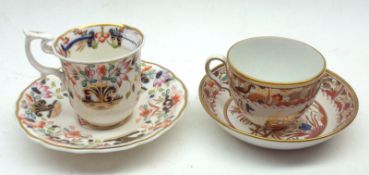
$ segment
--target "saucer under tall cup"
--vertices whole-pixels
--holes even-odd
[[[229,91],[234,102],[238,105],[240,109],[251,122],[257,125],[277,130],[287,127],[296,127],[296,121],[313,103],[322,82],[322,77],[326,70],[326,63],[324,58],[321,53],[311,46],[305,43],[291,39],[271,36],[251,38],[237,42],[229,50],[226,57],[222,56],[213,56],[209,58],[205,65],[206,73],[218,86]],[[229,80],[228,84],[221,83],[221,80],[210,71],[210,63],[215,60],[220,61],[225,67]]]
[[[60,35],[54,39],[50,34],[38,32],[25,31],[26,39],[25,47],[27,57],[32,66],[40,72],[42,76],[53,75],[57,76],[61,81],[63,90],[67,90],[70,103],[76,114],[87,122],[98,127],[109,127],[120,123],[132,114],[132,110],[137,104],[141,87],[140,54],[144,39],[144,36],[139,29],[123,24],[97,24],[73,28]],[[50,68],[42,65],[36,61],[31,51],[31,42],[35,40],[41,40],[41,48],[45,53],[54,55],[59,58],[62,65],[62,70],[54,68]]]
[[[68,92],[61,90],[61,81],[57,76],[49,75],[36,79],[21,92],[16,103],[16,119],[19,124],[20,128],[29,139],[47,148],[59,151],[81,154],[90,153],[103,153],[112,152],[130,149],[153,141],[171,129],[182,117],[188,102],[188,92],[183,82],[172,71],[161,65],[142,60],[140,65],[141,67],[141,88],[138,103],[133,109],[133,113],[129,118],[125,119],[124,124],[103,130],[98,130],[83,119],[78,117],[74,117],[74,111],[69,102]]]

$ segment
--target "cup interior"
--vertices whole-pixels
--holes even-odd
[[[137,29],[126,25],[114,24],[99,24],[95,25],[80,27],[69,30],[57,38],[54,43],[54,48],[59,57],[63,59],[74,61],[89,62],[109,60],[121,58],[129,55],[135,52],[140,48],[143,43],[143,34]]]
[[[237,43],[230,48],[227,58],[231,68],[235,70],[239,73],[247,77],[261,82],[282,83],[286,84],[291,83],[303,82],[308,81],[322,74],[325,69],[325,61],[323,56],[315,49],[311,46],[302,42],[290,39],[278,37],[257,37],[244,40]]]

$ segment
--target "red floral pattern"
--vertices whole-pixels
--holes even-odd
[[[250,129],[249,134],[272,139],[283,140],[305,139],[314,138],[322,134],[322,132],[327,128],[328,122],[327,124],[328,117],[323,107],[317,103],[314,103],[313,106],[309,107],[302,117],[297,122],[297,127],[287,128],[283,130],[276,130],[274,131],[252,124],[239,107],[232,102],[229,108],[227,108],[228,120],[233,120],[233,122],[227,121],[225,118],[224,121],[231,127],[235,127],[235,125],[240,123],[249,129],[239,129],[246,131]],[[356,97],[355,93],[347,83],[335,74],[329,71],[322,77],[322,85],[318,92],[324,97],[326,97],[332,102],[334,108],[337,109],[337,116],[329,116],[329,118],[338,122],[334,123],[330,123],[330,124],[329,131],[324,131],[328,133],[332,133],[345,127],[354,119],[358,109],[357,97]],[[208,78],[205,78],[203,84],[200,89],[204,103],[205,107],[210,109],[212,115],[219,115],[220,118],[223,118],[223,114],[218,113],[224,109],[218,109],[217,103],[221,103],[219,99],[223,99],[229,97],[228,93],[221,89],[214,82]],[[224,67],[222,66],[213,70],[213,72],[224,84],[228,83]]]
[[[54,144],[60,145],[71,148],[106,148],[115,147],[119,145],[124,146],[128,143],[135,142],[157,134],[172,124],[178,118],[186,104],[186,96],[184,86],[175,78],[173,74],[158,66],[148,63],[142,62],[141,67],[146,71],[141,73],[149,79],[142,84],[141,98],[145,98],[136,109],[139,115],[134,121],[139,127],[132,133],[118,138],[108,139],[95,138],[94,135],[84,133],[80,128],[81,126],[85,127],[89,125],[79,118],[78,121],[83,125],[66,125],[59,123],[61,118],[55,121],[55,117],[74,117],[72,116],[61,116],[60,110],[67,107],[59,104],[69,104],[66,92],[60,92],[60,80],[54,77],[48,77],[44,80],[37,80],[30,88],[26,89],[22,95],[18,105],[17,118],[24,129],[35,137],[45,140]],[[153,85],[157,71],[165,72],[171,79],[165,82],[160,88]],[[39,116],[34,109],[37,101],[44,100],[47,106],[51,104],[56,99],[51,111],[41,111]],[[96,67],[96,74],[101,74],[103,69],[102,67]],[[82,68],[79,69],[87,72],[95,69],[89,69]],[[48,112],[53,113],[54,117],[48,117]],[[35,91],[42,91],[43,93],[35,93]],[[42,95],[46,91],[48,95]],[[61,98],[55,98],[61,94]],[[123,62],[122,65],[128,65]]]

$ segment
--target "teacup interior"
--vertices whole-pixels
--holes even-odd
[[[143,44],[143,36],[141,32],[136,29],[124,25],[108,24],[103,24],[99,25],[95,25],[86,27],[82,27],[69,30],[64,34],[58,37],[54,44],[56,52],[58,53],[60,57],[65,58],[76,61],[99,61],[112,59],[117,58],[121,58],[133,52]]]
[[[323,56],[314,48],[304,43],[295,40],[277,37],[255,37],[257,38],[252,38],[241,41],[232,46],[228,54],[229,64],[242,74],[261,81],[277,83],[295,83],[309,80],[319,75],[325,68],[325,61]]]

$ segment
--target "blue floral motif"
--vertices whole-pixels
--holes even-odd
[[[312,126],[308,124],[304,123],[303,123],[299,126],[299,130],[300,129],[304,131],[311,130]]]

